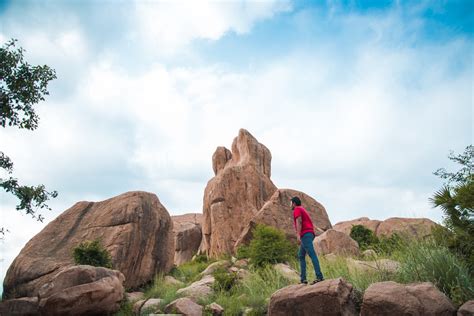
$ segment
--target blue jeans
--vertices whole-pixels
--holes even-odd
[[[313,241],[315,237],[314,233],[309,232],[304,234],[301,238],[301,244],[299,249],[298,256],[300,261],[301,273],[301,281],[306,281],[306,262],[305,257],[307,253],[312,261],[313,266],[315,271],[316,279],[323,279],[323,276],[320,267],[319,261],[313,246]]]

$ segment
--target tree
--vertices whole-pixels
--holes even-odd
[[[474,146],[468,145],[463,154],[455,155],[451,152],[448,158],[462,166],[457,172],[448,172],[443,168],[437,170],[434,174],[447,181],[440,190],[436,192],[430,200],[434,207],[440,207],[445,214],[444,221],[446,229],[437,231],[434,237],[438,236],[437,240],[446,244],[452,250],[464,258],[467,262],[470,268],[471,272],[474,272]]]
[[[16,47],[17,40],[11,38],[0,50],[0,126],[4,128],[9,127],[16,127],[20,129],[34,130],[38,127],[39,117],[35,111],[34,106],[41,101],[45,101],[45,96],[49,94],[47,87],[49,82],[56,78],[55,70],[46,65],[40,66],[41,65],[33,66],[26,62],[23,55],[24,49],[20,47]],[[0,187],[17,197],[19,202],[15,209],[20,211],[23,210],[37,220],[41,221],[45,218],[40,214],[36,214],[38,209],[50,209],[46,202],[51,198],[57,197],[57,191],[47,191],[43,184],[34,186],[20,185],[17,178],[12,177],[13,169],[13,161],[6,155],[0,151],[0,168],[6,172],[8,178],[0,178]],[[4,229],[0,228],[0,233],[4,234]]]

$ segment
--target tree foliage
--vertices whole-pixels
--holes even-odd
[[[39,102],[45,100],[45,96],[49,94],[47,87],[49,82],[56,78],[55,70],[46,65],[31,65],[23,59],[24,49],[16,46],[17,40],[13,39],[5,44],[0,50],[0,126],[4,128],[9,127],[16,127],[20,129],[34,130],[38,127],[39,119],[34,107]],[[0,169],[3,169],[8,176],[5,178],[0,178],[0,187],[17,197],[19,202],[15,209],[19,210],[23,210],[28,214],[40,221],[44,220],[42,215],[36,213],[37,209],[50,209],[46,203],[50,198],[54,198],[58,195],[56,191],[47,191],[44,185],[29,186],[21,185],[17,179],[11,176],[13,172],[13,161],[6,155],[0,151]],[[0,233],[4,231],[1,228]]]
[[[464,153],[456,155],[452,153],[447,157],[460,165],[460,169],[455,172],[448,172],[443,168],[437,170],[434,174],[447,181],[440,190],[436,192],[430,200],[434,207],[440,207],[443,211],[445,216],[444,221],[447,229],[439,229],[435,231],[435,237],[438,241],[446,245],[453,251],[465,259],[469,266],[471,272],[474,272],[474,146],[470,145],[465,148]]]

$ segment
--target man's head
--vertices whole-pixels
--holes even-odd
[[[294,196],[291,200],[291,204],[292,208],[293,209],[298,206],[301,206],[301,202],[300,198],[295,196],[295,198]]]

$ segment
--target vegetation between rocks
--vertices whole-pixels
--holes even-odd
[[[73,254],[74,262],[78,265],[89,265],[93,266],[100,267],[112,268],[112,264],[111,257],[108,251],[102,246],[102,245],[99,239],[92,241],[85,241],[81,243],[73,249]]]

